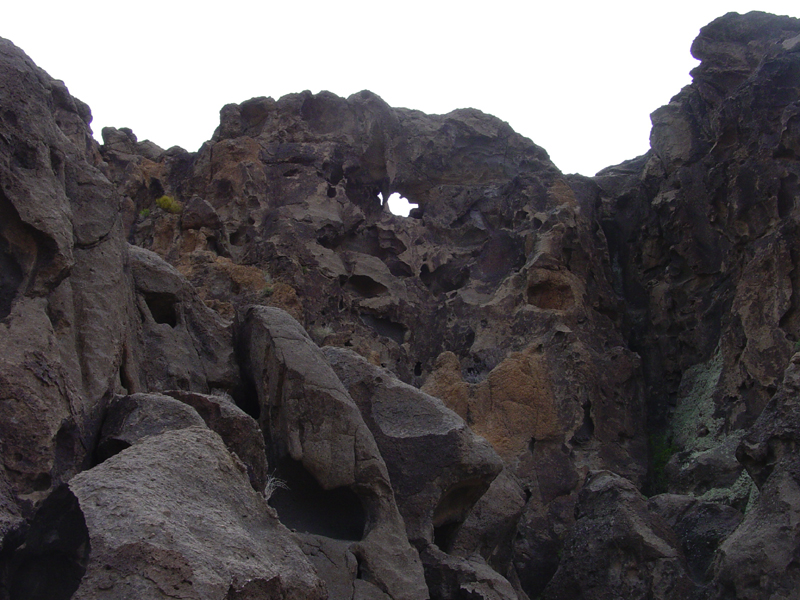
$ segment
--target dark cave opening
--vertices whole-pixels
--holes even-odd
[[[286,488],[278,487],[269,499],[269,504],[277,511],[280,521],[287,527],[299,532],[315,534],[341,540],[358,541],[363,538],[366,521],[366,512],[358,495],[349,488],[342,487],[331,490],[324,490],[310,473],[299,462],[286,457],[280,461],[275,475],[286,483]]]
[[[0,237],[0,319],[4,318],[10,314],[12,305],[24,277],[22,270],[10,251],[9,246],[5,238]]]
[[[231,391],[231,395],[236,405],[255,420],[258,421],[261,413],[261,409],[257,390],[255,384],[243,371],[239,384]]]
[[[434,528],[434,544],[444,552],[448,552],[449,554],[455,536],[462,523],[458,521],[447,523]]]
[[[403,325],[395,322],[387,318],[377,316],[365,313],[359,315],[362,322],[380,335],[393,340],[399,345],[404,344],[407,328]]]
[[[483,480],[473,479],[459,482],[444,493],[434,511],[433,517],[434,533],[434,542],[443,552],[450,552],[454,538],[469,512],[488,487]]]
[[[155,322],[161,324],[167,324],[174,329],[177,325],[177,312],[176,310],[177,298],[170,294],[155,292],[145,292],[143,295],[146,303]]]
[[[549,310],[568,310],[574,305],[574,296],[571,288],[568,284],[549,280],[531,284],[527,290],[527,297],[528,303],[539,308]]]
[[[352,275],[347,279],[345,287],[353,291],[361,296],[369,298],[381,295],[388,291],[387,287],[368,276],[364,275]]]
[[[65,484],[56,490],[44,501],[33,519],[24,544],[15,551],[9,565],[8,600],[68,600],[78,588],[85,572],[90,552],[90,546],[88,530],[77,499]]]

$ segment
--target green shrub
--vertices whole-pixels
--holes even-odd
[[[666,471],[666,466],[670,459],[679,450],[665,434],[652,434],[649,436],[650,462],[651,469],[650,478],[650,495],[655,495],[661,493],[665,493],[668,489],[668,481]]]
[[[150,209],[146,208],[144,209],[142,209],[139,213],[140,218],[144,219],[150,216]]]
[[[156,200],[156,205],[163,210],[169,212],[173,214],[179,214],[182,210],[182,204],[170,196],[164,195]]]

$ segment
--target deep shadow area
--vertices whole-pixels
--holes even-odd
[[[85,572],[90,552],[89,534],[79,503],[68,487],[64,485],[55,490],[43,503],[35,515],[24,544],[15,553],[11,561],[8,594],[9,600],[68,600],[78,588]]]
[[[161,324],[165,323],[170,325],[173,329],[177,324],[177,315],[176,308],[177,300],[172,294],[158,293],[143,293],[146,304],[152,315],[155,322]]]
[[[387,318],[379,317],[365,313],[361,313],[360,318],[363,323],[374,330],[380,335],[393,340],[399,345],[405,341],[406,328],[402,324],[396,323]]]
[[[441,497],[433,515],[434,535],[434,542],[443,552],[449,552],[453,539],[469,512],[488,487],[484,481],[479,479],[461,481],[451,488]]]
[[[269,504],[275,508],[281,522],[289,528],[299,532],[317,534],[336,539],[357,541],[362,539],[366,522],[366,513],[358,496],[351,489],[342,487],[332,490],[324,490],[300,463],[289,458],[284,458],[278,467],[277,476],[285,482],[287,489],[277,488],[269,500]]]

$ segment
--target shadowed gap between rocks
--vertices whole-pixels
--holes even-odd
[[[486,486],[482,480],[476,479],[461,482],[447,491],[441,498],[433,513],[434,537],[434,542],[442,551],[450,553],[452,544],[456,534],[466,518],[470,510],[486,490]]]
[[[275,475],[284,482],[286,487],[278,487],[269,499],[269,503],[277,512],[280,520],[285,526],[298,532],[314,534],[341,540],[360,541],[363,537],[366,524],[366,512],[357,494],[348,488],[342,487],[331,490],[324,490],[300,462],[287,457],[280,461]]]
[[[8,583],[8,600],[68,600],[78,588],[85,572],[90,552],[89,533],[77,499],[65,485],[56,489],[43,503],[33,519],[24,544],[17,549],[10,561]]]

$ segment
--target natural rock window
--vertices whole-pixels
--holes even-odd
[[[408,217],[412,209],[417,208],[417,204],[410,203],[406,198],[395,192],[389,195],[388,199],[385,202],[383,196],[380,192],[378,195],[382,205],[387,204],[390,212],[394,215],[399,216]]]

